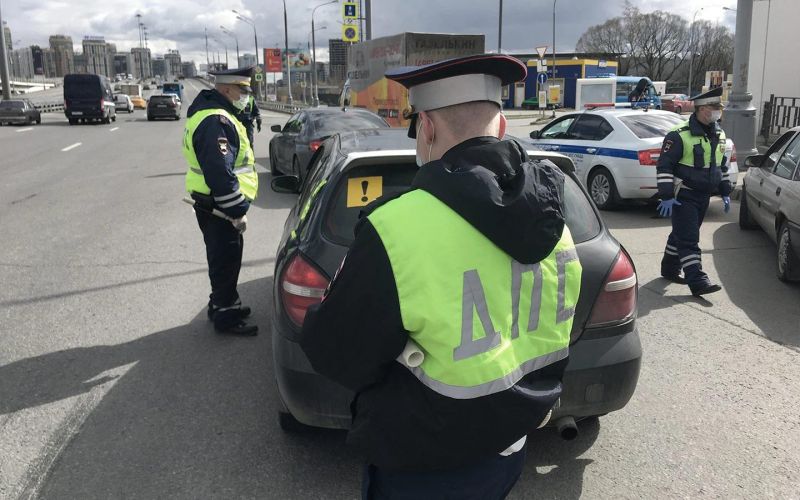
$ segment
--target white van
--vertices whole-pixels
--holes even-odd
[[[126,111],[131,114],[134,110],[134,106],[129,96],[125,94],[115,94],[114,98],[114,102],[118,111]]]

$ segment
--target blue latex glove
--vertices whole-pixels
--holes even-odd
[[[724,205],[724,213],[728,213],[730,210],[730,197],[728,196],[722,196],[722,198]]]
[[[672,212],[673,206],[679,206],[682,204],[678,200],[673,198],[668,200],[662,200],[658,205],[657,209],[662,217],[670,217]]]

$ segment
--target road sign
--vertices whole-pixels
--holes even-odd
[[[546,46],[539,46],[541,47],[536,47],[537,54],[538,54],[540,59],[543,58],[544,58],[546,51],[548,47]]]
[[[254,76],[255,81],[260,82],[262,81],[263,77],[263,73],[259,72],[257,72]]]
[[[358,17],[358,4],[355,2],[343,2],[343,19],[347,21],[352,20],[356,20]]]
[[[359,37],[358,32],[358,25],[354,24],[350,25],[344,24],[346,25],[342,25],[342,37],[343,41],[348,42],[357,42]]]
[[[540,85],[544,85],[545,84],[547,80],[547,76],[546,73],[539,73],[537,76],[537,80]]]
[[[261,66],[257,65],[255,69],[255,71],[257,74],[262,73],[263,70]]]
[[[547,92],[544,90],[540,90],[538,93],[538,107],[541,109],[546,109],[547,103]]]
[[[537,73],[543,73],[547,72],[547,66],[546,61],[541,60],[537,60]]]

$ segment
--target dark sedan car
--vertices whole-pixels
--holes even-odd
[[[355,108],[342,109],[338,108],[310,108],[299,112],[289,118],[284,126],[274,125],[270,129],[276,133],[270,141],[269,146],[270,170],[273,176],[289,174],[305,179],[309,161],[324,140],[335,133],[363,129],[389,128],[389,124],[379,116],[367,110]]]
[[[40,111],[36,109],[32,102],[27,99],[13,99],[0,101],[0,125],[7,124],[24,124],[41,123],[41,115]]]
[[[181,102],[175,95],[169,94],[162,95],[154,95],[148,100],[147,107],[147,118],[150,122],[158,118],[168,118],[176,120],[179,120],[181,116]]]
[[[750,156],[745,161],[745,166],[749,168],[743,181],[739,217],[739,221],[741,229],[754,229],[760,226],[777,245],[777,277],[784,281],[800,281],[800,127],[796,127],[784,133],[763,155]]]
[[[362,207],[375,200],[408,189],[417,171],[414,142],[406,137],[406,129],[376,130],[339,133],[322,143],[316,152],[298,201],[287,218],[277,255],[273,290],[272,333],[274,366],[280,397],[285,407],[279,411],[279,423],[286,430],[302,428],[298,423],[327,428],[348,428],[351,418],[349,405],[354,395],[343,387],[315,373],[297,340],[308,307],[320,300],[331,278],[339,267],[353,239],[353,231]],[[632,396],[638,380],[642,352],[636,323],[637,301],[637,279],[633,263],[629,255],[606,229],[595,207],[575,176],[571,159],[557,153],[529,151],[531,158],[550,159],[567,174],[565,193],[566,218],[580,257],[583,269],[581,293],[577,304],[571,336],[570,359],[564,379],[564,394],[551,422],[599,416],[623,408]],[[273,178],[273,190],[290,193],[301,184],[294,175]]]

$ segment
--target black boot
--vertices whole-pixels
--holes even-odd
[[[239,317],[242,319],[249,317],[251,313],[251,308],[248,306],[242,306],[237,312],[239,313]],[[207,314],[208,320],[213,321],[216,310],[213,306],[209,305],[207,310]]]
[[[232,324],[222,325],[215,324],[215,329],[218,333],[243,336],[256,336],[258,333],[258,325],[250,325],[241,320]]]
[[[708,283],[694,287],[690,287],[691,292],[693,296],[698,297],[707,294],[713,293],[721,290],[722,289],[720,285]]]
[[[681,276],[679,272],[666,272],[662,271],[661,276],[665,279],[674,283],[681,284],[683,285],[687,283],[684,277]]]

